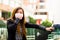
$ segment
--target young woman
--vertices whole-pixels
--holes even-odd
[[[33,24],[25,22],[24,10],[20,7],[19,7],[15,9],[14,9],[12,13],[11,19],[7,20],[7,24],[8,34],[8,40],[26,40],[26,32],[25,28],[34,28],[43,30],[48,31],[52,31],[50,30],[54,28],[49,27],[51,28],[45,28],[44,26],[40,25]]]

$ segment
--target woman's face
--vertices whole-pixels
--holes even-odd
[[[18,12],[15,13],[15,18],[17,18],[22,19],[23,17],[23,11],[24,10],[20,9],[16,11]]]

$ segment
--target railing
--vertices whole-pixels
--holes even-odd
[[[52,40],[59,39],[60,40],[60,29],[59,31],[55,31],[48,35],[48,39],[46,40]],[[7,36],[8,32],[7,34],[7,28],[0,28],[0,40],[7,40]],[[25,36],[27,37],[27,40],[35,40],[35,34],[33,35],[29,35]]]
[[[0,28],[0,40],[7,40],[7,29],[5,28]]]
[[[27,36],[27,40],[35,40],[35,35],[27,35],[26,38]]]
[[[54,40],[60,40],[60,29],[58,29],[56,30],[50,34],[48,35],[48,39],[46,40],[51,40],[49,39]]]
[[[7,28],[0,28],[0,40],[7,40],[8,33],[7,32]],[[35,35],[27,35],[26,38],[27,36],[27,40],[35,40]]]

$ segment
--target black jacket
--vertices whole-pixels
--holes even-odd
[[[16,28],[17,24],[19,23],[19,19],[17,19],[13,22],[10,18],[8,21],[7,19],[7,25],[8,35],[8,39],[6,40],[15,40]],[[34,28],[38,29],[45,30],[45,27],[40,25],[33,24],[29,23],[26,22],[25,27],[28,28]],[[26,38],[27,37],[23,36],[23,40],[26,40]]]

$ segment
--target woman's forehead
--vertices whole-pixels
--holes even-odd
[[[21,9],[17,10],[17,12],[24,12],[22,11],[24,10]]]
[[[18,9],[17,11],[22,11],[22,9]]]

